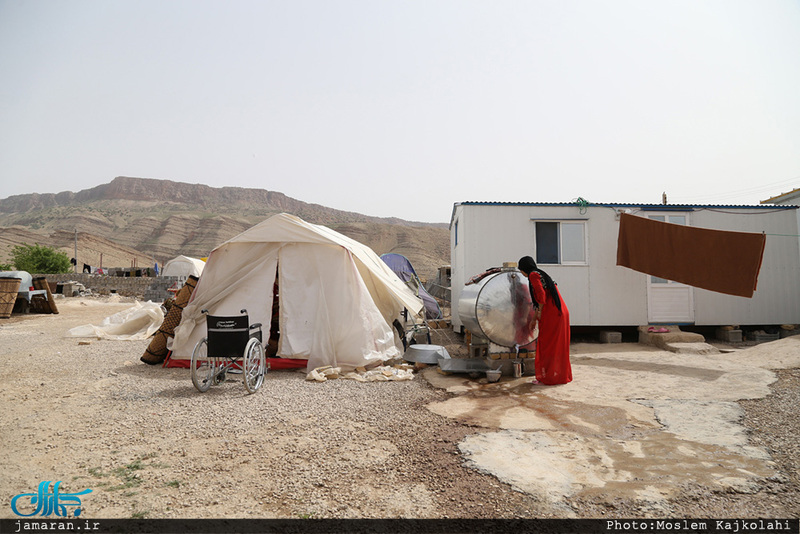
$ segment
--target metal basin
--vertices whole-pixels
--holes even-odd
[[[450,359],[450,356],[446,349],[442,346],[425,344],[413,344],[407,348],[403,357],[404,360],[412,362],[434,365],[438,364],[440,359]]]
[[[490,369],[484,358],[454,358],[452,359],[441,359],[439,362],[439,368],[443,371],[455,373],[482,373]]]

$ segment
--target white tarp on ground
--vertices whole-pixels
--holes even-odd
[[[200,310],[207,309],[213,315],[238,315],[241,309],[247,309],[251,323],[261,323],[265,338],[270,330],[273,287],[277,273],[279,282],[280,332],[278,355],[285,358],[307,359],[309,370],[328,365],[350,370],[400,356],[403,352],[391,324],[404,307],[417,316],[423,308],[423,303],[370,248],[326,227],[312,224],[287,214],[279,214],[255,226],[217,247],[211,254],[190,302],[184,310],[172,344],[172,359],[190,359],[194,347],[206,334],[205,319]]]
[[[88,324],[72,328],[67,332],[67,337],[88,337],[100,339],[121,340],[139,340],[146,339],[154,334],[160,327],[164,319],[164,314],[160,305],[150,301],[143,303],[137,301],[132,307],[105,318],[100,326]]]
[[[186,256],[180,255],[165,263],[162,269],[161,276],[171,276],[187,278],[191,275],[199,278],[203,271],[206,263],[201,259],[193,258]]]

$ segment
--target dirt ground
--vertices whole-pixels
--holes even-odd
[[[149,342],[64,338],[69,328],[95,323],[132,305],[130,301],[104,298],[58,300],[60,314],[17,316],[0,321],[0,353],[3,358],[0,433],[0,518],[15,518],[9,502],[18,494],[34,492],[41,481],[62,481],[61,492],[93,491],[82,497],[82,518],[505,518],[800,517],[800,457],[797,408],[800,403],[800,341],[790,338],[725,355],[689,357],[634,345],[579,344],[573,348],[574,383],[550,388],[504,377],[497,385],[462,375],[445,376],[429,368],[410,381],[369,383],[340,379],[321,383],[306,381],[304,372],[271,371],[261,391],[249,396],[240,382],[231,380],[202,394],[193,389],[188,370],[147,366],[138,360]]]

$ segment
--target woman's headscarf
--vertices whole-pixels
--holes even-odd
[[[529,256],[525,256],[520,259],[518,263],[519,270],[526,274],[528,276],[533,272],[537,272],[542,278],[544,289],[549,293],[557,308],[561,311],[561,301],[554,281],[546,272],[538,268],[533,258]],[[533,288],[530,289],[533,304],[538,307],[539,305],[534,296]]]

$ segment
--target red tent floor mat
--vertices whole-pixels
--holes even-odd
[[[271,358],[267,358],[266,360],[270,370],[294,369],[298,369],[307,367],[308,359]],[[171,354],[166,357],[163,367],[172,368],[189,368],[190,366],[191,360],[179,360],[170,358]]]
[[[276,370],[285,369],[291,369],[306,368],[308,364],[308,359],[299,359],[277,358],[268,358],[266,359],[270,369]]]

